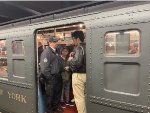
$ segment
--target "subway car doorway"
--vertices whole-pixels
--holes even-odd
[[[45,88],[46,86],[44,82],[42,84],[41,82],[41,78],[43,78],[39,75],[41,74],[40,69],[40,57],[42,53],[49,45],[48,46],[48,41],[49,37],[56,37],[58,39],[58,43],[57,52],[60,56],[62,48],[66,48],[68,51],[68,56],[74,49],[74,47],[71,35],[71,33],[77,30],[80,30],[84,32],[85,35],[85,27],[84,23],[80,22],[78,22],[76,23],[69,24],[57,26],[42,29],[38,29],[36,32],[36,36],[37,58],[37,85],[38,91],[37,89],[38,101],[38,109],[39,113],[44,113],[46,111],[45,94],[46,93]],[[62,113],[76,113],[77,111],[75,105],[74,107],[70,107],[65,105],[64,112]],[[74,103],[72,90],[72,86],[70,83],[70,89],[69,87],[70,93],[69,92],[70,100],[71,102],[71,99]],[[62,98],[65,99],[67,98],[64,95],[61,99],[62,101]]]

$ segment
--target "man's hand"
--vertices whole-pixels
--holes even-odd
[[[69,71],[69,66],[66,66],[64,69],[64,70]]]
[[[74,58],[72,57],[70,57],[69,56],[68,61],[70,61]]]
[[[75,53],[76,52],[71,52],[69,55],[69,57],[74,57]]]

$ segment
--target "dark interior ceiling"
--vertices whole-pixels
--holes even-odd
[[[54,11],[56,10],[65,8],[70,7],[77,5],[86,4],[84,3],[88,3],[91,1],[0,1],[0,23],[2,23],[18,19],[27,17],[32,16],[38,15],[49,12]]]

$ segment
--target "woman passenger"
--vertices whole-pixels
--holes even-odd
[[[66,107],[65,104],[70,106],[74,106],[75,105],[71,103],[70,100],[70,92],[71,80],[70,75],[72,74],[68,71],[63,71],[65,72],[62,72],[63,85],[61,99],[61,104],[62,108],[65,108]],[[68,58],[69,52],[67,48],[65,46],[63,49],[62,47],[61,54],[60,52],[62,60],[64,66],[65,68],[68,64],[68,60],[67,62]],[[64,99],[64,95],[65,97],[65,102]]]

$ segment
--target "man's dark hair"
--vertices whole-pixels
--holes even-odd
[[[76,31],[71,34],[73,39],[75,39],[79,38],[81,42],[84,42],[84,35],[83,31]]]

